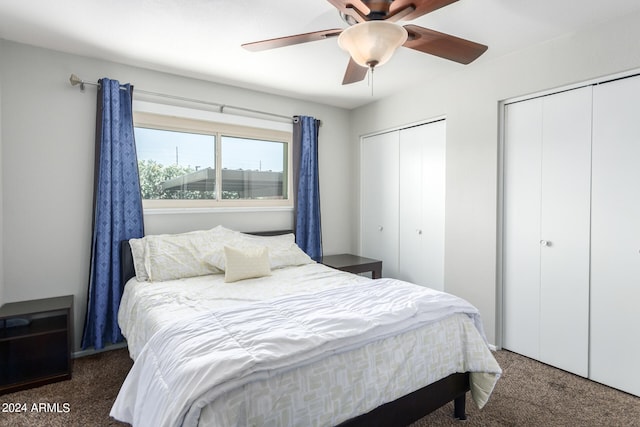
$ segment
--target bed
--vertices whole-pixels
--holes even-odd
[[[113,406],[110,416],[135,426],[320,425],[406,425],[453,400],[455,417],[465,419],[465,396],[469,390],[478,407],[485,405],[502,371],[489,351],[477,310],[467,302],[450,295],[392,279],[373,279],[336,270],[312,261],[295,245],[292,233],[275,232],[252,236],[218,226],[213,229],[177,235],[149,236],[122,244],[122,283],[125,283],[118,319],[134,363]]]

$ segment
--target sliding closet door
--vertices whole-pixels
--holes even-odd
[[[640,358],[640,335],[638,321],[640,302],[640,77],[635,77],[599,85],[594,90],[592,225],[591,308],[591,337],[590,364],[591,378],[595,380],[636,395],[640,396],[640,376],[637,371]]]
[[[591,88],[583,88],[509,105],[505,112],[505,123],[504,262],[504,347],[583,376],[588,376],[589,304],[589,257],[591,138]]]
[[[383,277],[397,277],[398,271],[398,197],[399,175],[399,135],[397,131],[364,138],[362,143],[361,174],[361,255],[383,261]]]
[[[539,359],[540,311],[540,213],[542,139],[542,118],[543,104],[542,97],[528,101],[505,105],[504,183],[503,260],[503,347],[518,353],[535,359]]]
[[[446,122],[442,120],[400,130],[400,181],[399,268],[399,278],[408,281],[438,290],[444,290],[445,180]]]
[[[591,159],[591,121],[592,87],[588,87],[544,97],[542,160],[542,194],[540,236],[540,360],[544,362],[583,376],[588,376],[589,310],[590,193]]]

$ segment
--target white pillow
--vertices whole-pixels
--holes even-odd
[[[258,236],[246,234],[231,230],[221,226],[212,229],[169,235],[152,235],[139,239],[130,240],[137,281],[160,281],[220,273],[226,270],[224,245],[240,249],[246,249],[267,248],[269,263],[271,269],[314,263],[315,262],[295,244],[295,236],[291,234],[272,236]]]
[[[225,241],[239,233],[220,226],[211,229],[170,235],[153,235],[147,236],[133,243],[132,250],[137,280],[161,281],[212,274],[223,272],[207,261],[211,253],[218,252],[223,254]]]
[[[144,238],[135,238],[129,240],[129,243],[131,250],[136,278],[139,281],[148,281],[148,274],[145,267],[145,251]]]
[[[240,239],[244,240],[246,244],[264,246],[268,248],[271,269],[276,269],[291,266],[296,266],[313,263],[315,262],[303,251],[299,247],[295,242],[295,237],[293,233],[274,236],[257,236],[240,233]]]
[[[272,236],[259,236],[246,234],[238,233],[228,238],[225,242],[226,245],[239,249],[254,249],[264,247],[268,248],[269,260],[270,266],[272,270],[289,266],[295,266],[307,264],[315,262],[295,244],[295,236],[291,234]],[[220,270],[226,270],[224,253],[217,251],[212,251],[209,255],[208,262]]]
[[[271,275],[269,263],[268,251],[266,247],[246,249],[239,249],[228,246],[224,246],[224,250],[226,270],[225,268],[225,282],[234,282],[245,279],[262,277]]]

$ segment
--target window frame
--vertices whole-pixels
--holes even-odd
[[[202,134],[215,136],[215,155],[216,199],[142,199],[143,210],[177,209],[238,208],[267,208],[278,207],[293,208],[294,202],[292,174],[292,132],[241,125],[183,117],[138,111],[133,111],[133,117],[134,127],[171,131]],[[222,136],[224,136],[284,143],[286,152],[286,165],[285,169],[287,198],[283,199],[222,199]]]

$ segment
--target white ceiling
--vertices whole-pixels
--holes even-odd
[[[453,73],[502,55],[632,13],[640,12],[640,0],[462,0],[415,20],[411,23],[472,40],[489,46],[488,51],[474,63],[465,66],[401,47],[389,62],[375,71],[372,88],[367,80],[343,87],[341,83],[349,55],[339,48],[336,38],[261,52],[249,52],[240,47],[241,43],[347,26],[327,0],[133,0],[22,0],[17,1],[0,1],[0,38],[91,57],[99,58],[252,89],[295,97],[347,108],[354,108],[416,84],[438,78],[444,73]],[[143,88],[145,82],[131,82]]]

